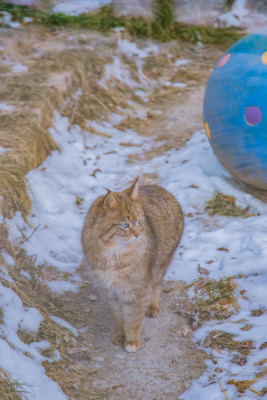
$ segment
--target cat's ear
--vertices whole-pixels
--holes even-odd
[[[103,208],[107,209],[108,208],[117,208],[119,203],[119,200],[115,193],[108,190],[108,192],[103,202]]]
[[[126,189],[127,193],[131,200],[136,201],[138,200],[139,190],[139,177],[137,177],[134,182],[131,186],[130,188]]]

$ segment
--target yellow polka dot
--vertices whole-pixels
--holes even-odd
[[[211,134],[209,126],[207,122],[204,123],[206,124],[204,124],[207,137],[210,139],[211,138]]]
[[[265,52],[264,52],[261,58],[262,62],[265,64],[267,64],[267,51]]]

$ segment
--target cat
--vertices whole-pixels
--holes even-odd
[[[131,186],[123,191],[117,192],[108,191],[106,195],[101,196],[94,201],[87,214],[82,232],[82,245],[86,262],[94,277],[100,285],[108,289],[108,296],[115,323],[115,328],[112,341],[116,344],[122,344],[127,352],[136,352],[140,347],[140,336],[141,324],[145,314],[150,317],[156,317],[159,312],[159,304],[161,285],[164,275],[172,259],[174,252],[180,241],[184,226],[184,220],[181,208],[175,197],[162,187],[155,185],[139,185],[137,178]]]

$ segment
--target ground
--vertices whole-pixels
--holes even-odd
[[[21,321],[13,328],[20,341],[7,337],[3,340],[24,350],[23,355],[29,361],[35,360],[34,344],[47,340],[52,347],[39,350],[43,358],[39,360],[47,375],[60,386],[67,397],[62,394],[56,400],[65,398],[78,400],[99,399],[128,399],[133,400],[176,399],[213,363],[201,349],[192,328],[192,298],[188,297],[188,286],[180,280],[164,282],[159,315],[157,319],[145,319],[142,328],[142,348],[135,354],[126,354],[122,348],[111,343],[112,319],[104,294],[89,281],[83,268],[77,268],[82,254],[73,253],[73,260],[68,258],[72,251],[72,243],[80,242],[80,221],[77,227],[75,220],[82,221],[90,202],[105,185],[128,184],[140,166],[146,165],[141,173],[144,182],[161,183],[156,162],[172,163],[186,165],[193,161],[178,155],[195,132],[202,129],[202,107],[206,81],[223,51],[215,47],[176,41],[161,44],[149,40],[133,39],[124,31],[115,31],[105,36],[94,32],[65,29],[51,31],[41,27],[25,26],[15,30],[6,27],[0,31],[3,66],[0,73],[6,77],[1,89],[5,104],[0,102],[0,111],[3,129],[0,133],[0,185],[2,222],[1,227],[1,290],[12,289],[14,302],[18,295],[25,310],[36,308],[43,319],[34,332],[21,328]],[[209,304],[208,313],[199,299],[196,304],[206,320],[227,318],[238,310],[233,294],[237,286],[228,282],[228,286],[222,285],[224,292],[208,279],[210,265],[221,261],[219,254],[230,252],[228,248],[211,243],[217,253],[203,260],[202,267],[192,259],[198,272],[187,281],[198,280],[194,287],[197,295],[208,286],[210,294],[217,292],[222,303],[216,297]],[[186,214],[186,226],[202,225],[198,235],[210,233],[219,222],[192,204],[192,212]],[[34,175],[28,174],[25,186],[24,175],[34,169],[53,185],[51,191],[37,193],[32,185]],[[67,160],[78,170],[78,176],[65,181],[62,160],[70,148],[71,154]],[[67,208],[76,215],[73,226],[62,223],[62,231],[58,232],[59,221],[50,217],[63,215]],[[66,257],[62,250],[54,250],[54,231],[60,244],[66,239],[64,250],[68,250],[69,230],[71,234],[70,250]],[[185,191],[198,189],[199,182],[185,182],[184,197],[188,193],[188,204],[195,195]],[[220,387],[213,374],[203,386]],[[77,178],[86,171],[82,188],[74,186]],[[62,318],[72,325],[64,328],[52,316]],[[201,135],[197,144],[200,154],[205,140]],[[5,304],[1,304],[3,311],[3,326],[7,324]],[[7,374],[12,381],[18,378],[12,369]],[[189,264],[179,263],[182,276]],[[40,206],[42,198],[46,199],[46,211]],[[45,389],[36,398],[45,400]],[[186,233],[186,240],[191,237],[189,226]],[[179,255],[187,252],[181,244]],[[37,175],[36,184],[44,179]],[[116,156],[118,165],[109,157]],[[65,198],[71,202],[65,207]]]
[[[182,331],[186,324],[185,319],[177,314],[176,310],[180,307],[185,307],[186,297],[183,283],[165,282],[163,290],[160,313],[157,319],[145,318],[142,331],[142,347],[136,354],[127,354],[121,346],[117,346],[111,343],[112,327],[112,318],[103,293],[93,289],[91,285],[80,291],[79,296],[80,313],[86,316],[83,321],[78,324],[78,328],[82,332],[80,336],[81,344],[71,350],[71,359],[87,368],[91,376],[94,389],[103,395],[104,399],[120,399],[124,398],[136,400],[169,399],[176,399],[190,385],[191,381],[200,376],[205,368],[205,354],[196,349],[190,338],[182,336]]]

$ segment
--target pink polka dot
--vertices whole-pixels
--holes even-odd
[[[223,67],[228,61],[230,59],[231,55],[232,54],[228,53],[227,54],[223,56],[223,57],[220,61],[218,65],[219,68]]]
[[[245,114],[245,118],[248,124],[251,125],[257,125],[262,119],[262,113],[259,107],[255,106],[250,106],[246,109]]]

